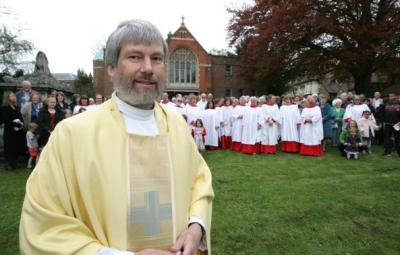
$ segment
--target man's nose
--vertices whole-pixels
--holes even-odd
[[[145,57],[143,60],[141,68],[141,71],[145,73],[152,73],[152,68],[153,70],[151,59],[150,57]]]

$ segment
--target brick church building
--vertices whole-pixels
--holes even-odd
[[[181,25],[175,33],[169,33],[167,39],[168,51],[168,55],[166,59],[167,69],[167,85],[166,90],[170,95],[174,95],[178,93],[185,94],[193,93],[196,94],[204,92],[207,93],[213,93],[215,97],[233,96],[238,97],[242,95],[260,95],[264,91],[258,91],[256,87],[252,87],[248,82],[244,81],[240,74],[240,58],[236,56],[222,56],[209,54],[201,45],[191,33],[182,21]],[[113,89],[105,67],[104,54],[104,50],[97,55],[93,61],[93,76],[96,92],[110,97]]]

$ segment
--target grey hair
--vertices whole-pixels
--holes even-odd
[[[342,104],[342,100],[339,98],[337,98],[333,100],[332,105],[334,106],[338,103]]]
[[[115,31],[111,33],[108,39],[106,44],[106,48],[105,59],[106,65],[110,65],[113,67],[117,66],[119,56],[121,49],[125,43],[129,42],[137,44],[144,44],[148,45],[153,44],[160,44],[163,46],[164,56],[166,56],[168,51],[167,45],[161,33],[157,27],[150,22],[138,19],[134,19],[132,20],[127,20],[120,23]]]
[[[263,96],[262,95],[259,99],[260,104],[261,103],[265,103],[267,101],[265,97]]]

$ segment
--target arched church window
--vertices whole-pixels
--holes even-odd
[[[170,83],[191,84],[196,84],[196,80],[197,76],[196,77],[197,67],[197,58],[189,48],[179,48],[173,52],[170,58],[170,64],[169,62],[170,69],[169,76]]]

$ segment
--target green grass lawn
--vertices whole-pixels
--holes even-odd
[[[228,151],[205,152],[204,156],[210,167],[213,174],[213,184],[216,195],[213,211],[212,242],[213,254],[381,254],[400,254],[400,158],[395,154],[391,157],[382,157],[382,148],[375,146],[373,156],[361,155],[361,160],[346,160],[340,157],[335,149],[330,149],[322,158],[306,157],[291,154],[263,155],[250,156]],[[0,246],[1,254],[18,254],[18,226],[21,206],[24,194],[24,186],[29,173],[22,169],[9,173],[0,168]]]

